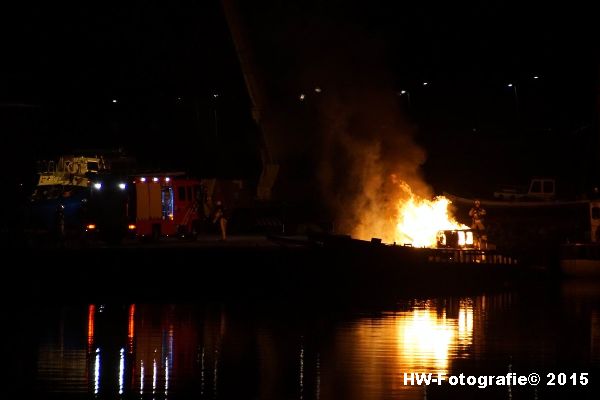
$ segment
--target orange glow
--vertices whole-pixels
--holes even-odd
[[[95,305],[91,304],[88,308],[88,352],[89,350],[90,352],[94,342],[94,334],[95,312]]]
[[[408,196],[408,200],[402,200],[398,202],[398,212],[395,236],[395,242],[402,244],[411,244],[416,247],[436,247],[437,238],[437,233],[441,230],[468,229],[468,227],[455,221],[449,214],[448,208],[451,203],[448,199],[442,196],[437,197],[432,200],[423,199],[413,193],[409,185],[405,182],[401,182],[400,187],[404,193]]]
[[[416,309],[409,313],[402,313],[397,320],[398,346],[403,358],[403,362],[409,365],[417,371],[419,367],[437,372],[447,373],[449,368],[449,355],[451,346],[456,342],[456,331],[452,320],[448,319],[444,313],[441,317],[437,315],[435,309],[425,308],[427,309]]]
[[[415,247],[437,247],[438,231],[469,229],[466,225],[458,223],[451,214],[450,206],[451,202],[446,198],[441,196],[431,199],[427,198],[428,189],[420,187],[418,193],[414,191],[408,183],[399,179],[396,175],[392,174],[387,181],[390,186],[385,192],[373,195],[367,195],[363,205],[358,208],[358,222],[354,227],[352,235],[363,240],[369,240],[373,238],[381,238],[383,242],[390,243],[394,242],[400,245],[411,245]],[[370,190],[375,190],[383,185],[379,179]]]
[[[129,230],[134,230],[136,229],[136,225],[132,224],[129,224],[128,227]]]
[[[89,230],[94,230],[96,229],[96,225],[94,224],[89,224],[85,227]]]
[[[335,356],[344,362],[350,362],[359,367],[362,373],[357,375],[350,383],[350,389],[356,399],[370,398],[373,393],[391,394],[393,398],[423,398],[422,391],[415,386],[404,384],[404,372],[449,374],[453,369],[452,360],[467,357],[473,348],[474,328],[477,324],[478,313],[474,312],[474,300],[469,298],[460,300],[458,309],[444,301],[416,301],[406,310],[385,313],[381,316],[361,318],[349,327],[341,330],[332,347]],[[411,392],[418,391],[422,395],[404,396],[399,392]]]
[[[135,328],[135,304],[131,304],[129,310],[128,332],[129,346],[129,352],[131,353],[133,350],[134,330]]]

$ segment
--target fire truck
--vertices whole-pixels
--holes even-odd
[[[85,231],[89,234],[110,241],[120,241],[126,236],[130,236],[157,240],[161,237],[178,236],[192,236],[197,230],[198,223],[203,213],[202,207],[204,192],[200,180],[185,177],[183,173],[154,173],[124,177],[110,174],[99,176],[97,181],[93,182],[88,211],[86,217]]]
[[[182,173],[137,175],[132,181],[133,188],[128,205],[128,212],[130,219],[127,230],[134,231],[137,236],[157,239],[162,236],[190,235],[196,232],[198,222],[203,214],[202,208],[204,193],[203,187],[200,180],[184,177]]]

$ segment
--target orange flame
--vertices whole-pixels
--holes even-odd
[[[366,206],[356,207],[357,219],[352,235],[360,239],[369,240],[374,237],[381,238],[384,242],[419,247],[436,247],[438,231],[446,230],[468,229],[468,227],[456,221],[451,214],[449,207],[451,203],[448,199],[442,196],[430,200],[421,195],[414,193],[410,185],[393,174],[387,182],[391,185],[386,190],[385,185],[375,185],[381,188],[376,194],[371,191],[367,192],[368,200],[364,202]],[[428,191],[421,190],[422,194]]]
[[[468,227],[457,222],[449,213],[448,207],[452,203],[448,199],[442,196],[436,197],[432,200],[423,199],[413,193],[409,185],[405,182],[400,182],[399,187],[408,197],[407,199],[399,200],[397,205],[398,209],[395,237],[396,242],[402,244],[411,244],[416,247],[435,247],[437,242],[437,233],[442,230],[468,229]]]

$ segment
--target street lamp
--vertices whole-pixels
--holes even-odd
[[[506,86],[513,89],[515,101],[516,112],[518,113],[519,109],[519,103],[518,98],[517,85],[514,83],[510,83]]]
[[[407,98],[408,106],[410,107],[411,104],[410,99],[410,93],[406,90],[401,90],[399,94],[401,96],[406,96]]]

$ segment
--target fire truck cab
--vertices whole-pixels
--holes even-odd
[[[202,212],[202,188],[200,180],[186,178],[177,174],[151,174],[153,175],[136,176],[133,181],[134,191],[134,198],[130,203],[130,207],[135,208],[128,214],[136,218],[130,223],[129,230],[134,231],[138,237],[149,237],[157,240],[160,236],[190,235],[195,233],[196,225]]]

